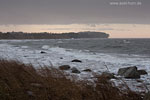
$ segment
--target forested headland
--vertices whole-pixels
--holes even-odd
[[[7,32],[3,33],[5,32],[0,32],[0,39],[63,39],[78,38],[108,38],[109,36],[109,34],[102,32],[92,32],[88,31],[86,32],[82,32],[74,33],[76,32],[62,33],[51,33],[45,32],[37,33],[33,33],[17,32]]]

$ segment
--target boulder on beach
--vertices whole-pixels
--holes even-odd
[[[82,71],[87,72],[92,72],[92,70],[90,69],[85,69]]]
[[[118,75],[123,76],[126,78],[128,78],[135,79],[140,78],[140,74],[139,74],[136,66],[131,67],[121,68],[120,68],[118,72]]]
[[[77,59],[75,59],[70,62],[78,62],[82,63],[82,61]]]
[[[72,69],[71,67],[72,73],[78,73],[79,75],[80,72],[77,68],[73,67]]]
[[[138,70],[138,72],[140,75],[144,75],[149,74],[144,70]]]
[[[112,79],[115,78],[114,74],[112,73],[107,72],[103,72],[102,75],[103,76],[108,79]]]
[[[69,70],[71,67],[68,65],[62,65],[58,67],[60,68],[58,69],[63,70]]]

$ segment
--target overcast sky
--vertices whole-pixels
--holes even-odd
[[[0,23],[1,25],[8,24],[89,24],[114,23],[119,23],[140,24],[150,24],[150,0],[0,0]],[[120,6],[110,5],[111,1],[112,3],[114,1],[123,2],[125,1],[140,2],[143,4],[139,5],[124,5]]]
[[[91,31],[101,31],[105,32],[109,34],[111,38],[150,38],[150,0],[0,0],[0,31],[5,32],[12,31],[35,32],[66,32]]]

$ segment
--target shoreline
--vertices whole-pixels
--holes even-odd
[[[98,61],[94,61],[95,57],[91,59],[92,55],[88,57],[87,53],[85,53],[85,56],[84,56],[80,54],[84,54],[80,51],[75,51],[74,54],[72,50],[62,51],[65,49],[57,48],[50,48],[47,46],[46,45],[44,46],[39,50],[29,49],[31,47],[25,46],[17,47],[12,45],[0,44],[1,49],[2,47],[0,56],[7,59],[13,60],[17,60],[22,62],[26,64],[33,64],[33,66],[39,66],[37,65],[45,66],[45,65],[49,66],[51,65],[57,68],[62,65],[69,65],[78,69],[78,70],[82,72],[79,74],[72,74],[75,75],[79,78],[77,79],[85,80],[83,79],[91,80],[92,75],[93,71],[95,73],[100,74],[103,72],[107,71],[107,67],[106,69],[105,64],[107,65],[111,73],[113,73],[117,74],[117,70],[121,67],[115,67],[110,63],[105,63],[101,61],[97,60]],[[144,91],[140,89],[142,87],[139,87],[139,90],[135,89],[137,88],[135,87],[140,85],[136,80],[124,79],[132,90],[137,91]],[[141,80],[143,81],[147,81],[146,84],[150,82],[149,76],[143,76],[142,76]],[[73,63],[70,61],[74,59],[78,59],[82,61],[82,63],[77,63],[75,62]],[[81,71],[86,69],[91,69],[92,71],[92,73],[90,72],[85,72]],[[85,57],[90,58],[90,59],[82,59]],[[67,73],[71,73],[70,71],[66,71]],[[41,51],[43,51],[46,53],[41,53]],[[115,80],[112,81],[120,83]],[[106,58],[110,57],[111,56],[106,56]],[[78,53],[78,56],[74,56],[72,55],[77,55]],[[129,67],[129,65],[125,65],[128,67]],[[68,55],[63,55],[66,54]],[[62,57],[63,59],[60,58]],[[132,57],[131,59],[133,59]],[[149,71],[148,74],[149,75]],[[60,49],[62,50],[59,50]],[[60,51],[62,52],[59,52]],[[104,55],[103,56],[104,58]]]

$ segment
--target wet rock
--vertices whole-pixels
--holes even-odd
[[[118,75],[125,76],[123,77],[128,78],[135,79],[140,78],[140,74],[139,74],[136,66],[132,67],[120,68],[118,72]]]
[[[143,100],[150,100],[150,92],[149,92],[147,93],[146,93]]]
[[[68,65],[63,65],[58,67],[60,68],[58,69],[63,70],[69,70],[71,67]]]
[[[138,72],[140,75],[144,75],[149,74],[144,70],[138,70]]]
[[[77,68],[73,67],[72,69],[71,67],[72,73],[78,73],[79,75],[80,72]]]
[[[60,57],[60,59],[63,59],[63,57]]]
[[[82,63],[82,61],[77,59],[75,59],[70,62],[78,62]]]
[[[125,78],[136,79],[140,78],[140,74],[139,73],[135,71],[130,70],[125,74],[124,78],[125,76]]]
[[[137,67],[133,66],[135,67],[131,67],[121,68],[118,70],[118,75],[124,76],[125,73],[130,69],[138,70],[137,69]]]
[[[102,75],[103,76],[108,79],[112,79],[115,78],[114,74],[112,73],[107,72],[103,72]]]
[[[43,54],[47,52],[42,51],[39,53]]]
[[[140,79],[135,80],[140,83],[142,83],[144,81]]]
[[[92,70],[90,69],[86,69],[82,71],[88,72],[92,72]]]

